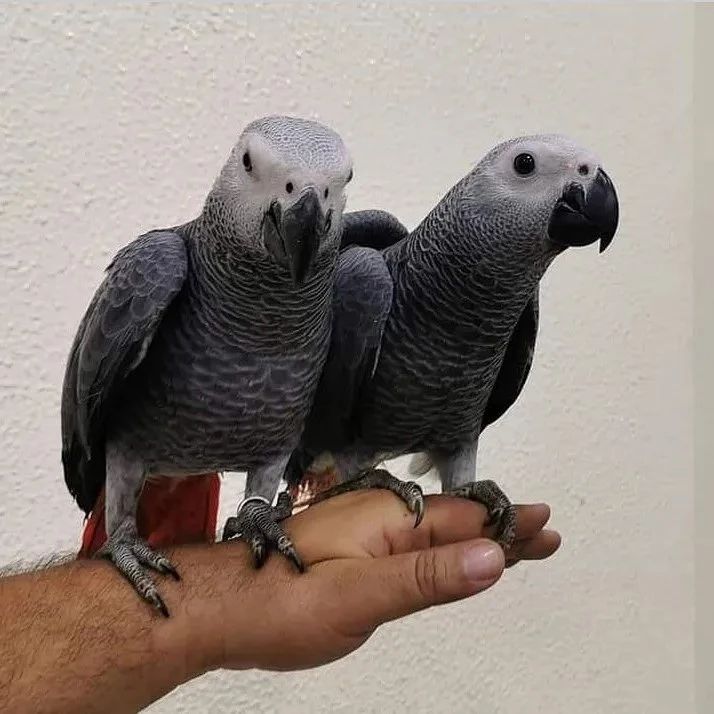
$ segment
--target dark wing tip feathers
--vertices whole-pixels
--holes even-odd
[[[381,250],[393,245],[408,235],[408,230],[393,214],[380,210],[364,210],[344,214],[342,221],[341,249],[351,246],[359,246]]]

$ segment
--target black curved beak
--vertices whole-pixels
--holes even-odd
[[[323,214],[316,191],[308,187],[293,205],[283,212],[278,201],[272,203],[263,221],[263,237],[267,249],[280,264],[288,268],[295,285],[301,285],[310,271],[319,247],[320,239],[329,226]]]
[[[601,253],[612,243],[618,225],[619,209],[616,191],[608,175],[602,169],[598,169],[597,173],[586,194],[581,184],[575,182],[568,185],[554,207],[550,220],[548,230],[549,239],[564,247],[588,245],[599,240]]]

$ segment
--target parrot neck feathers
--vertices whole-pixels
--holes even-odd
[[[181,230],[187,242],[190,268],[186,286],[187,299],[206,316],[205,306],[210,305],[215,324],[203,318],[207,330],[228,330],[240,344],[266,351],[297,350],[322,339],[331,315],[331,294],[336,266],[336,252],[323,251],[317,256],[312,275],[300,286],[296,286],[285,269],[279,266],[265,253],[234,242],[230,243],[207,231],[199,219]]]
[[[394,277],[396,309],[435,316],[434,322],[440,338],[451,344],[480,344],[510,333],[557,251],[540,248],[545,243],[525,227],[517,238],[509,241],[507,230],[504,238],[504,216],[490,214],[485,217],[460,195],[460,185],[456,185],[411,234],[401,243],[385,250],[385,258]]]

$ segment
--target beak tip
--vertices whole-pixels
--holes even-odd
[[[599,241],[599,253],[602,254],[606,250],[607,250],[613,241],[615,234],[615,230],[611,231],[601,237]]]

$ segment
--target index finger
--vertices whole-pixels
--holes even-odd
[[[414,529],[414,517],[398,497],[386,490],[376,489],[358,491],[333,497],[317,504],[284,522],[285,529],[292,539],[301,557],[307,565],[334,558],[377,557],[392,554],[404,553],[481,537],[489,531],[485,526],[487,510],[480,504],[461,498],[444,495],[427,496],[424,518],[420,526]],[[548,519],[549,508],[541,504],[517,506],[516,538],[527,538],[536,533]]]
[[[417,529],[409,528],[404,525],[390,533],[391,553],[398,553],[411,551],[433,546],[443,545],[482,537],[493,538],[495,527],[486,525],[488,518],[486,508],[481,504],[461,498],[443,495],[427,497],[427,505],[423,522]],[[516,504],[516,540],[529,539],[541,531],[550,518],[550,507],[546,504]]]
[[[441,496],[427,496],[423,521],[414,529],[415,517],[398,497],[388,490],[374,489],[347,493],[319,502],[285,521],[283,525],[303,560],[307,565],[327,559],[377,557],[416,550],[435,544],[443,544],[479,537],[484,527],[487,511],[480,505],[463,499]]]

